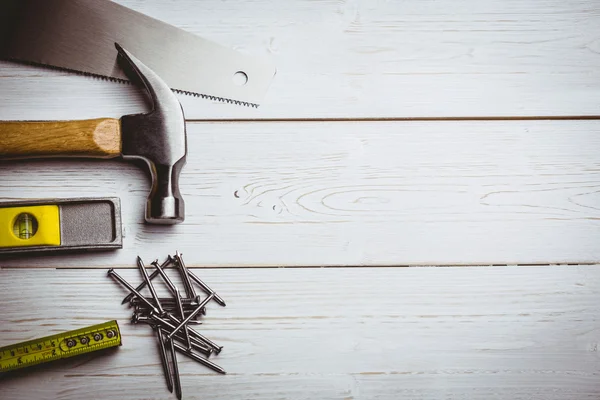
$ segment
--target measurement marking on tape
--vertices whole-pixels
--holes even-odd
[[[0,348],[0,372],[4,372],[87,353],[121,345],[121,336],[117,321],[113,320],[104,323],[78,329],[11,345]]]

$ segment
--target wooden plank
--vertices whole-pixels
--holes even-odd
[[[293,269],[240,269],[196,271],[227,300],[227,308],[211,305],[200,332],[224,346],[224,351],[213,359],[229,372],[223,377],[187,359],[181,366],[184,398],[305,399],[311,398],[352,399],[392,398],[397,399],[583,399],[600,397],[598,345],[600,338],[600,312],[596,302],[600,293],[600,266],[572,266],[568,267],[545,267]],[[150,328],[128,324],[131,310],[119,304],[124,291],[98,270],[4,269],[0,271],[0,346],[116,318],[123,331],[123,346],[114,352],[66,360],[25,373],[14,374],[2,379],[2,397],[74,399],[89,398],[168,398]],[[133,282],[141,281],[138,270],[123,270],[121,274]]]
[[[3,199],[38,197],[120,196],[123,204],[124,249],[118,252],[66,257],[31,257],[3,262],[8,266],[134,266],[136,254],[151,259],[181,250],[191,266],[254,266],[468,264],[523,264],[590,263],[600,262],[600,159],[600,123],[596,121],[508,121],[504,122],[462,122],[194,123],[188,124],[189,158],[181,179],[182,193],[187,205],[186,222],[172,228],[143,224],[143,209],[149,186],[145,166],[113,161],[37,161],[0,164],[0,192]]]
[[[386,2],[361,0],[316,2],[307,0],[284,1],[270,0],[222,1],[218,0],[169,2],[130,0],[118,0],[122,4],[245,53],[271,56],[278,67],[278,74],[261,108],[257,110],[182,97],[187,116],[194,119],[283,118],[368,118],[597,115],[600,101],[600,3],[586,0],[462,0]],[[143,100],[134,88],[62,73],[4,64],[0,64],[0,119],[65,119],[115,116],[144,109]]]

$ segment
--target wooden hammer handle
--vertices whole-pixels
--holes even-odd
[[[102,118],[97,119],[74,121],[16,121],[0,122],[0,160],[9,159],[17,159],[55,157],[112,158],[121,155],[121,134],[120,123],[119,119]]]

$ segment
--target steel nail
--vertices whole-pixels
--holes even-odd
[[[197,355],[192,352],[187,350],[182,346],[176,343],[175,342],[174,346],[176,350],[177,350],[198,362],[212,369],[213,370],[222,374],[226,374],[226,372],[223,368],[212,362]]]
[[[187,269],[189,277],[193,280],[208,294],[214,294],[214,300],[219,304],[225,308],[226,304],[224,300],[213,290],[191,271]]]
[[[169,322],[155,315],[150,318],[137,315],[132,316],[132,323],[146,323],[152,325],[161,325],[166,333],[169,333],[169,329],[173,329],[175,326]],[[194,331],[190,331],[190,338],[193,349],[198,351],[207,356],[207,357],[211,355],[213,351],[206,342],[202,338],[197,337],[198,333]],[[179,340],[185,340],[183,334],[179,333],[175,336]]]
[[[171,353],[172,361],[173,372],[175,391],[177,398],[181,400],[182,396],[180,377],[178,367],[174,340],[168,339],[169,344]]]
[[[174,314],[179,315],[179,310],[173,306],[165,307],[163,306],[164,311],[164,315],[169,319],[177,324],[181,322],[180,318],[175,316]],[[134,313],[143,314],[148,314],[151,310],[147,306],[143,305],[136,305],[134,309]],[[184,319],[191,314],[195,309],[191,309],[187,307],[184,307]],[[189,323],[198,324],[202,324],[202,320],[198,320],[199,316],[200,315],[196,315],[193,320],[189,321]]]
[[[156,272],[158,272],[161,276],[172,294],[175,295],[175,291],[177,290],[176,286],[174,284],[165,272],[163,268],[159,265],[157,261],[153,261],[151,264],[156,268]],[[172,259],[170,255],[168,259]]]
[[[167,357],[167,353],[165,347],[164,336],[162,331],[158,326],[156,330],[159,344],[159,350],[164,373],[167,384],[168,389],[172,394],[173,390],[173,379],[171,373],[171,371]]]
[[[171,302],[165,303],[161,298],[160,302],[165,312],[173,311],[178,312],[178,307],[176,303]],[[193,311],[197,308],[197,303],[187,303],[189,304],[183,303],[186,299],[182,299],[182,307],[186,313]],[[130,304],[136,309],[143,311],[147,308],[146,304],[141,302],[131,302]],[[150,303],[156,305],[152,298],[146,298]]]
[[[186,318],[184,312],[180,294],[179,290],[176,289],[175,297],[176,299],[180,315],[181,320],[183,320]],[[191,350],[191,346],[188,328],[187,324],[185,325],[184,326],[184,333],[186,338],[188,350],[192,351]]]
[[[137,264],[140,271],[143,277],[146,282],[148,287],[155,302],[157,308],[160,314],[164,314],[164,310],[162,306],[153,284],[149,278],[146,268],[141,258],[138,255],[137,260]]]
[[[127,304],[125,303],[132,301],[130,300],[134,298],[134,295],[130,293],[123,299],[121,304]],[[146,285],[146,282],[144,281],[134,289],[136,289],[138,291],[142,290]],[[155,271],[149,276],[150,280],[151,280],[158,276],[158,272],[156,271]]]
[[[163,308],[165,312],[170,313],[174,312],[178,312],[177,305],[172,301],[170,301],[174,299],[167,299],[168,301],[166,303],[164,298],[161,298],[160,301]],[[141,312],[147,310],[148,308],[145,303],[140,302],[134,297],[130,303],[134,308],[134,312]],[[186,302],[187,299],[182,299],[183,307],[186,317],[193,311],[194,311],[199,303],[194,303]],[[195,316],[194,319],[198,319],[202,315],[206,315],[206,307],[203,307],[200,313]],[[146,300],[153,304],[153,299],[146,297]]]
[[[214,295],[215,294],[211,294],[203,300],[197,308],[172,331],[168,336],[168,338],[170,338],[185,325],[196,315],[197,315],[208,302],[213,299]]]
[[[224,346],[220,346],[215,343],[209,339],[205,337],[190,327],[188,327],[189,332],[192,337],[196,337],[199,341],[200,340],[206,345],[212,348],[213,352],[218,355],[222,350]]]
[[[130,301],[135,296],[132,294],[128,294],[123,300],[121,304],[124,304]],[[163,270],[172,262],[172,260],[171,256],[168,256],[167,260],[161,266]],[[136,291],[141,291],[146,285],[146,281],[144,281],[134,289],[138,290]],[[153,272],[150,276],[150,280],[154,279],[155,277],[159,275],[159,271],[153,271]]]
[[[210,347],[212,351],[216,354],[218,354],[222,351],[223,347],[218,345],[209,339],[202,335],[196,331],[191,327],[188,326],[188,330],[191,338],[194,338],[200,341],[206,346]],[[181,335],[180,331],[179,333],[178,331],[177,335]],[[189,324],[191,321],[187,323]]]
[[[183,284],[188,298],[195,298],[196,294],[194,289],[191,283],[188,271],[186,267],[181,254],[177,250],[174,257],[176,265],[177,265],[180,272]]]
[[[192,299],[182,298],[182,304],[186,307],[191,307],[195,309],[201,300],[196,299]],[[170,305],[172,306],[176,304],[176,300],[174,298],[166,297],[160,297],[159,299],[161,303],[164,307]],[[139,301],[135,296],[130,300],[130,304],[134,306],[139,305]],[[152,301],[152,298],[146,297],[147,300]]]
[[[150,309],[157,313],[159,313],[159,311],[135,289],[125,280],[111,268],[111,269],[108,270],[107,274],[113,278],[117,280],[131,292],[141,300],[147,304]]]

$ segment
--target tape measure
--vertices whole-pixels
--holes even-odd
[[[0,372],[5,372],[87,353],[121,345],[121,337],[119,328],[116,319],[107,322],[58,334],[15,344],[0,348]]]

